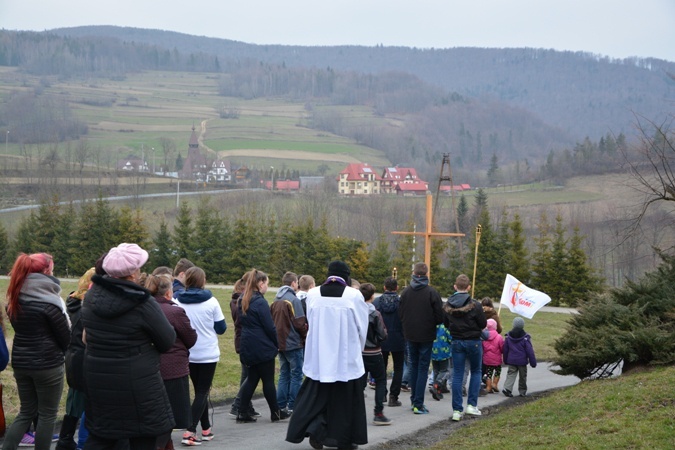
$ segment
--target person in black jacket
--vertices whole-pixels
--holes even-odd
[[[103,268],[108,276],[93,275],[92,279],[93,285],[86,295],[82,308],[82,321],[84,326],[86,347],[84,363],[86,390],[86,425],[90,433],[84,448],[88,450],[111,449],[120,441],[128,439],[131,450],[154,450],[157,437],[172,430],[175,423],[168,397],[160,373],[160,354],[170,349],[175,342],[176,333],[150,292],[137,284],[141,268],[148,258],[148,253],[135,244],[124,243],[111,249],[103,261]]]
[[[414,414],[425,414],[429,412],[424,403],[424,397],[431,357],[433,343],[436,338],[436,325],[444,322],[444,316],[441,297],[437,290],[429,286],[428,269],[426,263],[415,263],[411,283],[402,293],[399,309],[399,316],[401,320],[411,366],[410,373],[411,400]]]
[[[398,288],[397,280],[393,277],[387,277],[384,281],[384,293],[374,300],[373,305],[381,314],[388,333],[388,337],[381,344],[383,359],[385,368],[388,367],[388,361],[390,353],[393,361],[393,373],[389,395],[388,406],[393,407],[402,406],[398,398],[401,391],[404,359],[405,341],[403,334],[401,322],[398,312],[400,302],[400,298],[397,292]]]
[[[461,274],[456,279],[454,286],[456,292],[449,298],[445,307],[448,316],[449,328],[452,338],[453,377],[452,382],[452,402],[453,410],[452,421],[460,421],[463,414],[462,388],[465,363],[468,359],[470,366],[470,376],[466,414],[481,416],[481,412],[477,406],[477,402],[481,385],[482,359],[483,346],[481,340],[481,332],[488,325],[481,303],[471,298],[469,293],[470,283],[467,275]]]
[[[64,375],[64,355],[70,339],[70,326],[64,303],[60,296],[61,289],[59,281],[53,275],[53,258],[46,253],[26,254],[21,253],[17,258],[12,268],[7,293],[7,313],[15,332],[11,359],[20,402],[19,413],[7,432],[3,444],[3,450],[13,450],[17,448],[25,432],[35,417],[40,415],[35,435],[35,449],[46,450],[50,448],[53,430],[63,389]]]
[[[263,387],[263,393],[270,409],[272,422],[286,419],[290,416],[288,412],[278,407],[276,389],[274,380],[275,362],[279,347],[276,329],[267,300],[263,297],[268,287],[268,277],[264,272],[253,269],[244,276],[246,282],[244,290],[238,302],[238,316],[241,324],[240,347],[240,362],[248,367],[248,374],[239,391],[240,405],[248,405],[258,384],[262,379]],[[256,418],[247,411],[240,409],[236,418],[237,423],[255,422]]]
[[[85,397],[83,366],[85,347],[83,340],[83,327],[81,319],[81,312],[82,302],[90,284],[96,268],[92,267],[79,279],[77,289],[69,295],[66,301],[66,307],[72,325],[70,343],[66,352],[66,379],[69,386],[66,405],[66,413],[63,418],[58,441],[56,445],[56,450],[75,450],[77,446],[74,437],[78,422],[84,411]]]

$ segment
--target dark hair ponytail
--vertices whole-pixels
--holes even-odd
[[[250,301],[252,297],[254,292],[258,291],[258,283],[266,281],[269,277],[265,273],[256,269],[252,269],[252,270],[246,273],[241,279],[245,279],[245,284],[244,291],[241,297],[241,303],[242,311],[245,315],[250,305]]]

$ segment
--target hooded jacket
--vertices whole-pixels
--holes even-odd
[[[442,306],[442,301],[439,293],[433,287],[429,286],[429,277],[413,275],[411,284],[402,291],[399,309],[399,316],[402,323],[403,333],[406,340],[417,343],[432,343],[436,337],[436,325],[443,323],[444,317]]]
[[[403,352],[405,348],[405,340],[403,333],[401,320],[398,314],[400,303],[400,298],[398,294],[392,291],[385,291],[382,295],[374,300],[373,304],[380,313],[387,330],[388,337],[381,344],[382,351],[391,352]]]
[[[222,310],[218,301],[212,294],[210,290],[192,287],[174,294],[174,298],[185,311],[190,321],[191,326],[197,333],[197,341],[190,351],[189,362],[199,364],[214,363],[219,361],[220,355],[220,349],[217,335],[225,333],[227,327]]]
[[[503,349],[504,364],[519,366],[525,366],[529,363],[533,369],[536,367],[537,363],[532,344],[530,335],[521,329],[514,329],[507,333]]]
[[[365,355],[372,355],[381,354],[381,343],[387,339],[387,330],[380,314],[372,303],[367,303],[368,309],[368,329],[366,337],[366,341],[363,353]]]
[[[64,364],[64,354],[68,346],[70,338],[70,329],[63,302],[59,296],[61,289],[58,279],[41,273],[30,273],[25,279],[18,298],[19,310],[15,317],[9,317],[15,333],[11,353],[11,363],[13,368],[34,370],[55,368]]]
[[[490,330],[488,339],[487,339],[482,342],[483,348],[483,364],[491,366],[502,366],[502,356],[504,344],[504,338],[495,330]]]
[[[455,292],[448,300],[444,308],[447,314],[450,332],[453,340],[481,340],[481,331],[487,326],[487,320],[483,311],[482,305],[471,297],[467,292]]]
[[[301,301],[297,298],[292,288],[286,285],[281,287],[278,291],[274,301],[270,308],[277,332],[279,351],[289,351],[303,348],[307,332],[307,322]]]
[[[170,350],[176,338],[175,331],[147,290],[132,282],[95,274],[92,278],[93,285],[87,293],[82,305],[82,320],[86,333],[86,348],[84,362],[87,400],[86,405],[86,425],[91,433],[106,439],[119,439],[159,435],[171,430],[175,424],[168,397],[160,373],[160,353]]]

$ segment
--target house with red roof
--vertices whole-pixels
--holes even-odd
[[[429,188],[428,182],[422,181],[413,181],[409,182],[399,183],[395,186],[395,191],[397,195],[408,196],[426,195]]]
[[[365,195],[380,194],[381,177],[368,163],[350,163],[344,170],[340,172],[337,178],[338,184],[338,192],[342,195]]]
[[[274,183],[274,191],[296,192],[300,190],[300,180],[275,180]],[[265,189],[272,190],[272,184],[271,180],[269,180],[264,182]]]
[[[446,185],[440,186],[440,191],[449,195],[451,194],[451,191],[459,192],[464,191],[471,190],[471,188],[469,184],[462,184],[458,185],[451,185],[453,186]]]
[[[401,183],[416,183],[421,181],[418,176],[415,168],[406,168],[395,166],[397,167],[389,167],[385,168],[382,174],[382,178],[381,189],[382,193],[397,193],[396,187]]]

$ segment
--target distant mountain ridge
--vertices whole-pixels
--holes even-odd
[[[282,64],[288,67],[314,67],[376,74],[388,71],[407,72],[448,91],[471,97],[502,101],[531,112],[545,122],[557,127],[580,140],[587,136],[596,139],[606,134],[631,134],[636,115],[660,122],[673,111],[675,104],[675,63],[654,58],[612,59],[582,52],[563,52],[551,50],[525,48],[515,49],[473,48],[424,49],[404,47],[322,46],[317,47],[249,44],[231,40],[190,35],[169,31],[111,26],[85,26],[50,30],[53,34],[75,37],[91,36],[115,38],[127,42],[143,43],[187,53],[203,52],[223,59],[248,60]]]

